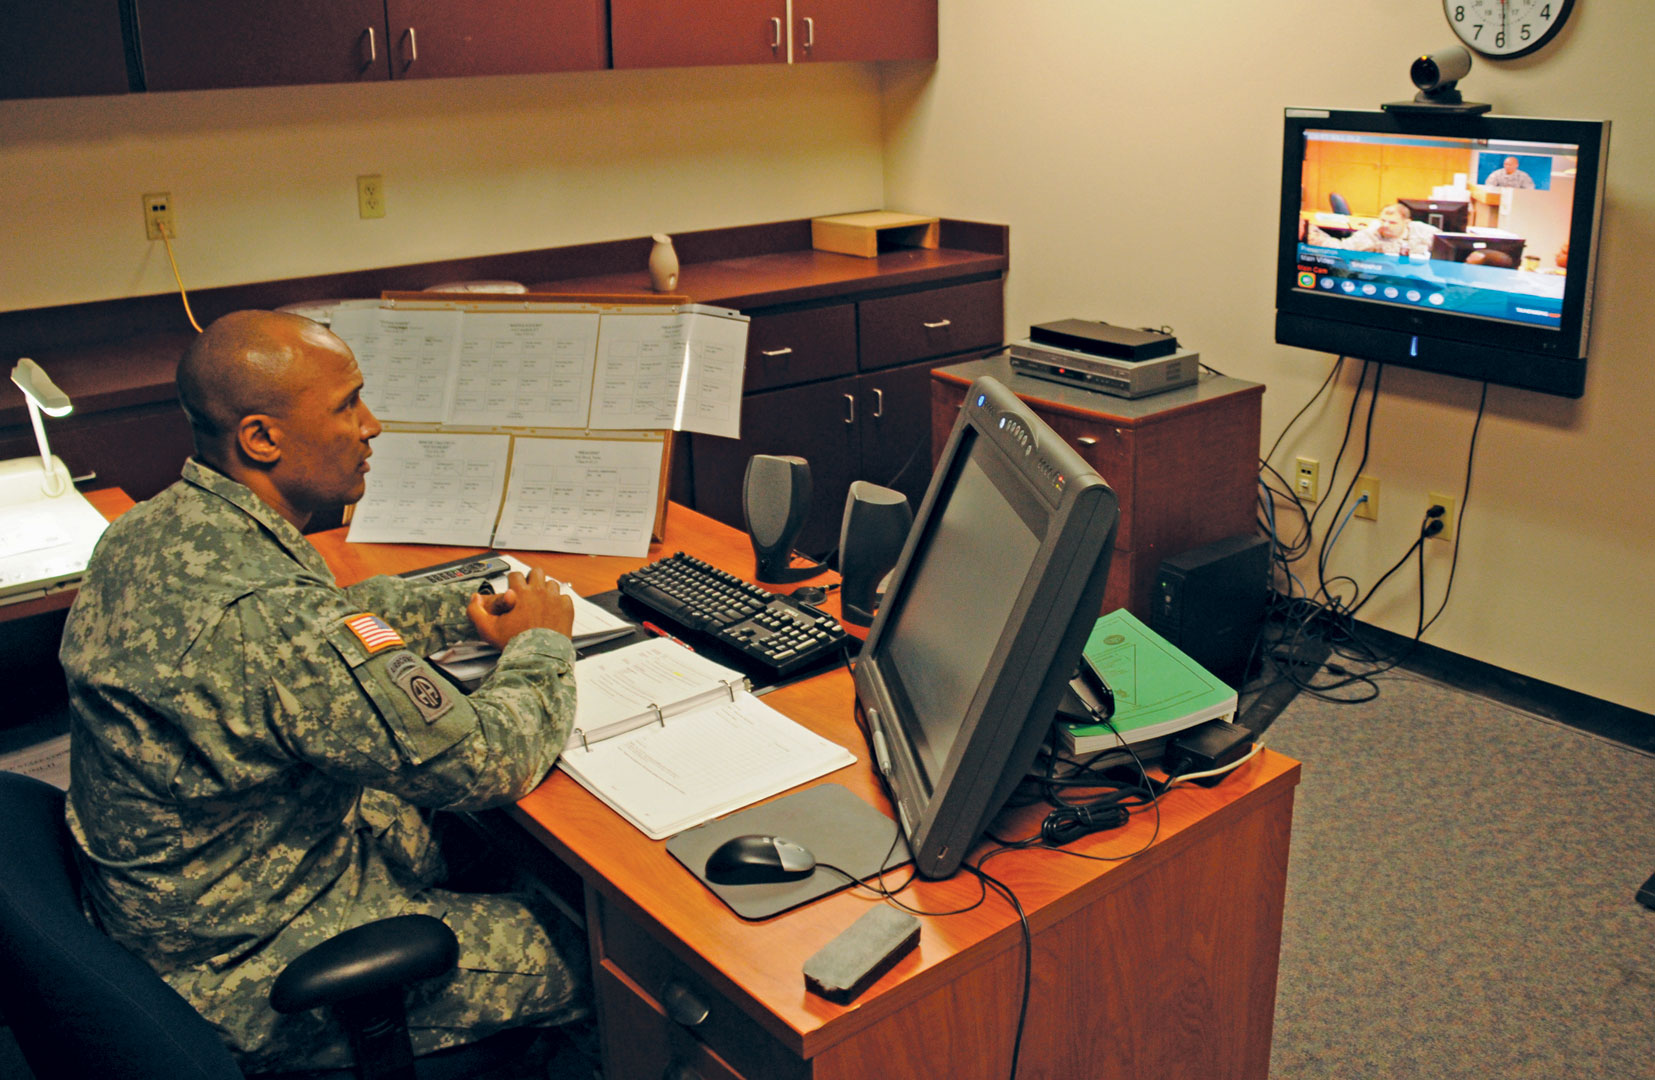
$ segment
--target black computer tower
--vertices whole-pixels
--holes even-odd
[[[1246,677],[1248,661],[1263,621],[1269,583],[1270,541],[1263,536],[1238,536],[1221,540],[1163,561],[1158,569],[1151,597],[1150,627],[1224,682],[1239,689]]]

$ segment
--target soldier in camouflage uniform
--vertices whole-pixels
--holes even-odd
[[[179,365],[180,396],[197,438],[180,482],[116,520],[97,548],[65,630],[61,652],[74,708],[68,820],[81,851],[88,904],[109,934],[146,959],[208,1019],[249,1069],[334,1067],[348,1063],[342,1033],[322,1011],[281,1017],[266,1002],[274,975],[305,949],[349,927],[390,915],[421,911],[444,919],[460,939],[459,970],[417,987],[408,1010],[416,1053],[478,1039],[506,1026],[562,1023],[587,1012],[582,942],[555,917],[537,918],[521,898],[435,889],[443,868],[424,809],[471,810],[516,800],[534,788],[551,768],[572,724],[574,700],[571,602],[537,572],[498,597],[472,597],[464,584],[429,585],[379,577],[342,589],[300,530],[318,509],[360,498],[378,422],[359,396],[362,381],[348,346],[309,319],[267,312],[239,312],[210,325]],[[480,635],[504,648],[495,672],[469,697],[459,694],[421,659],[435,648]]]

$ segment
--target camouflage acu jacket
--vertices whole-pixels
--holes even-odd
[[[547,629],[522,632],[509,643],[494,674],[469,698],[458,693],[424,663],[425,653],[472,634],[464,609],[467,585],[425,586],[383,576],[340,589],[315,548],[247,488],[192,460],[178,483],[115,521],[99,544],[68,620],[60,652],[73,706],[68,822],[82,851],[89,901],[110,933],[166,974],[190,967],[226,972],[298,920],[326,922],[390,877],[416,891],[432,878],[430,833],[414,807],[479,808],[520,798],[553,766],[575,711],[571,641]]]

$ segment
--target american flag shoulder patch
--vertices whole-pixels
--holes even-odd
[[[344,621],[345,626],[358,638],[370,654],[394,647],[404,647],[405,643],[396,631],[375,615],[365,613],[347,617]]]

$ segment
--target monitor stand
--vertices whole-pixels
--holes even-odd
[[[912,858],[895,822],[842,785],[830,783],[814,786],[682,832],[666,841],[666,850],[739,915],[748,919],[764,919],[849,886],[846,876],[820,867],[808,877],[781,883],[722,885],[707,881],[704,871],[707,858],[715,848],[732,837],[751,834],[777,836],[799,843],[811,851],[819,864],[833,865],[861,879],[901,866]]]

